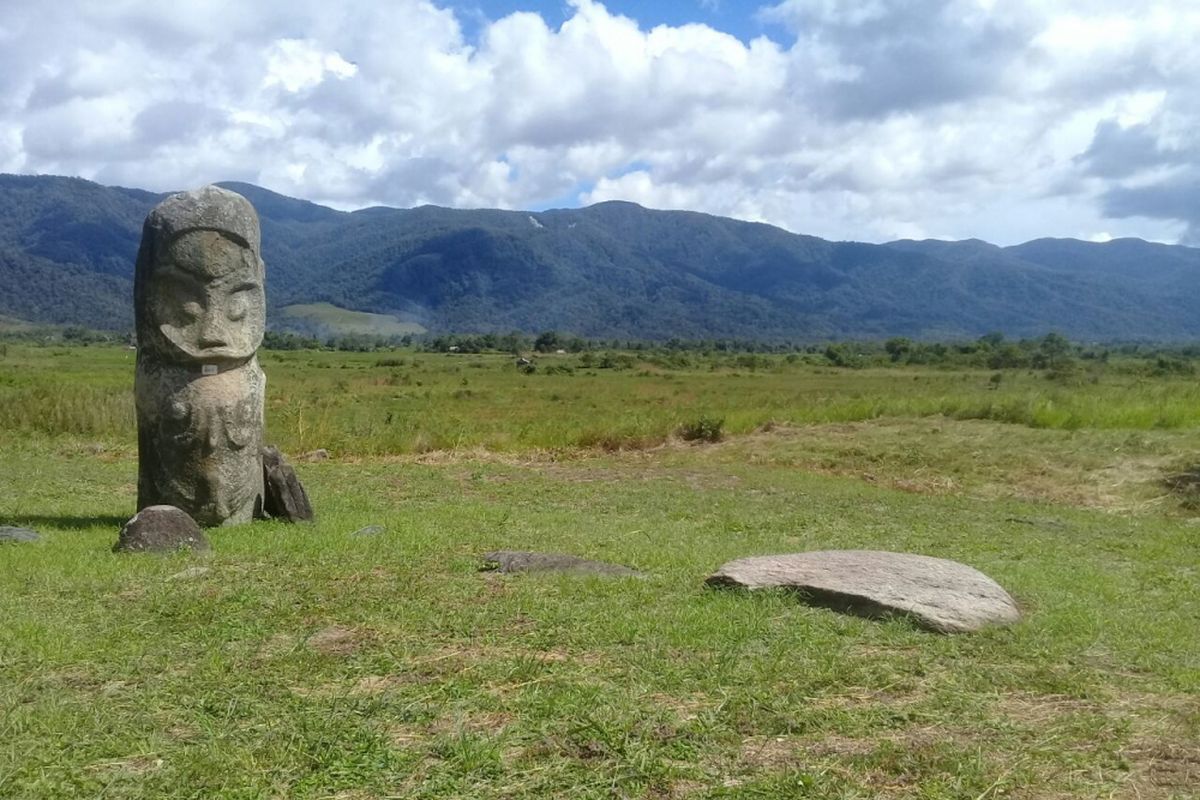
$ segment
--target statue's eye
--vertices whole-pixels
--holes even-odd
[[[203,312],[201,305],[197,302],[193,301],[187,301],[182,306],[182,310],[185,315],[190,318],[195,319],[199,318]]]
[[[245,318],[249,310],[253,297],[252,293],[259,289],[258,285],[246,282],[239,285],[234,288],[229,298],[226,314],[231,321],[239,321]]]

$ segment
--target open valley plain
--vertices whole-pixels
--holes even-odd
[[[1200,796],[1200,394],[1196,378],[1113,359],[1053,380],[1040,371],[888,366],[838,370],[817,356],[622,353],[545,355],[527,375],[505,354],[267,351],[267,438],[291,458],[317,509],[314,525],[265,522],[208,531],[212,552],[161,557],[111,553],[118,529],[136,510],[137,451],[132,392],[134,351],[116,346],[49,347],[0,343],[0,524],[36,528],[40,541],[0,545],[0,798],[461,798],[1180,798]],[[726,560],[757,554],[857,548],[915,552],[962,561],[992,576],[1017,599],[1025,619],[1012,626],[952,637],[923,632],[904,619],[866,620],[807,606],[787,592],[742,593],[705,588],[704,579]],[[481,573],[482,553],[499,548],[567,553],[636,567],[643,578]]]

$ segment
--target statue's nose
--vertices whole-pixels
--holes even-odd
[[[210,314],[205,316],[202,325],[198,342],[202,348],[225,347],[228,343],[225,333],[215,315]]]

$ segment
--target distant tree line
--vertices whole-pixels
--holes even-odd
[[[673,338],[663,341],[617,338],[586,338],[554,331],[546,331],[530,336],[517,330],[507,334],[443,335],[428,337],[418,342],[421,349],[430,352],[451,352],[472,353],[503,352],[515,354],[528,353],[581,353],[591,351],[616,350],[638,353],[657,352],[719,353],[764,353],[819,352],[818,346],[786,342],[771,342],[740,339],[704,339],[688,340]]]
[[[132,343],[133,339],[132,331],[118,332],[94,329],[78,325],[58,326],[40,326],[17,327],[5,330],[0,328],[0,341],[50,345],[76,345],[87,346],[93,344]]]
[[[591,339],[549,330],[533,335],[517,331],[501,334],[438,334],[391,336],[346,334],[322,338],[293,332],[268,330],[261,346],[267,350],[329,350],[355,352],[383,352],[401,349],[450,354],[504,353],[518,358],[561,353],[579,356],[575,364],[582,369],[630,369],[639,361],[668,369],[721,366],[748,370],[767,369],[785,362],[851,369],[905,365],[998,370],[1044,370],[1050,377],[1071,378],[1090,366],[1094,369],[1115,359],[1141,372],[1157,375],[1194,375],[1200,358],[1200,343],[1077,343],[1054,331],[1037,338],[1008,339],[998,331],[974,339],[943,342],[894,337],[883,340],[842,341],[823,343],[768,342],[739,339],[712,339],[651,341],[626,339]],[[136,344],[133,332],[100,331],[73,325],[24,327],[0,330],[0,342],[19,342],[44,345]]]

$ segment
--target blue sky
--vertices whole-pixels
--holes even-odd
[[[1196,0],[672,0],[651,3],[617,0],[178,0],[169,3],[65,1],[41,4],[0,2],[0,172],[75,175],[107,184],[166,191],[233,179],[343,209],[375,205],[539,209],[621,199],[656,208],[687,209],[767,223],[829,239],[978,238],[1007,245],[1049,235],[1101,240],[1127,236],[1200,245],[1200,8]]]
[[[678,26],[691,23],[703,24],[733,35],[745,41],[765,35],[781,40],[788,37],[782,26],[759,19],[756,13],[762,3],[733,0],[662,0],[658,2],[639,2],[635,0],[611,0],[604,5],[612,12],[636,19],[644,29],[660,25]],[[540,14],[550,25],[558,25],[571,17],[572,9],[564,0],[456,0],[449,4],[459,15],[469,36],[475,38],[483,27],[483,22],[491,22],[518,11],[530,11]]]

